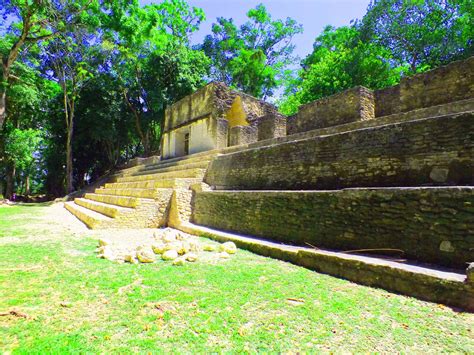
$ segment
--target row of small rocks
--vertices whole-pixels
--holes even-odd
[[[228,242],[221,244],[206,243],[201,241],[196,237],[170,228],[156,231],[152,239],[137,246],[131,245],[122,240],[120,243],[114,243],[108,239],[100,239],[97,251],[98,257],[119,262],[140,263],[153,263],[159,258],[166,261],[172,261],[173,265],[183,265],[187,262],[194,262],[198,260],[203,252],[213,252],[217,258],[229,258],[231,254],[235,254],[237,250],[236,245],[232,242]]]

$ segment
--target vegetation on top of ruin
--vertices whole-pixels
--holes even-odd
[[[211,80],[222,81],[234,88],[254,96],[278,103],[280,111],[285,114],[295,113],[302,104],[359,85],[375,89],[397,84],[402,76],[424,71],[474,54],[474,11],[471,0],[378,0],[371,2],[364,17],[351,24],[337,28],[329,26],[315,36],[313,51],[297,65],[292,39],[304,29],[292,18],[276,19],[262,4],[250,10],[245,23],[239,24],[228,18],[218,18],[201,44],[192,46],[190,37],[205,19],[204,10],[188,5],[185,0],[170,0],[143,6],[136,0],[83,0],[77,1],[1,0],[0,53],[2,78],[0,88],[0,193],[10,198],[14,193],[23,195],[44,193],[51,197],[64,195],[103,175],[114,167],[135,156],[148,156],[158,151],[165,108]]]

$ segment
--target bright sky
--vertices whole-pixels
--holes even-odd
[[[206,34],[211,33],[211,26],[217,17],[233,18],[236,24],[239,25],[246,21],[246,14],[248,10],[261,3],[265,5],[274,19],[290,17],[303,25],[304,33],[294,38],[294,42],[296,46],[295,54],[303,58],[311,52],[314,40],[321,32],[326,25],[340,26],[345,25],[349,25],[351,20],[361,18],[365,13],[370,0],[188,0],[189,5],[203,8],[207,19],[205,23],[201,24],[201,28],[199,32],[195,34],[192,39],[193,43],[200,43]],[[152,0],[141,0],[142,4],[157,2]]]

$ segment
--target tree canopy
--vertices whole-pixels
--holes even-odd
[[[212,34],[206,36],[203,43],[200,47],[212,61],[211,70],[211,78],[225,83],[253,96],[267,98],[271,96],[280,85],[284,77],[285,71],[295,58],[293,57],[294,46],[292,42],[293,37],[302,32],[302,26],[290,18],[283,20],[273,20],[270,14],[262,4],[247,12],[248,21],[239,27],[235,25],[233,19],[218,18],[212,27]]]
[[[301,60],[296,57],[293,39],[303,31],[302,25],[290,18],[275,19],[263,4],[247,11],[245,23],[237,23],[231,18],[218,17],[201,43],[192,42],[192,36],[206,19],[203,9],[191,6],[184,0],[165,0],[143,6],[136,0],[0,0],[0,75],[0,193],[10,197],[14,192],[27,195],[44,193],[51,197],[64,195],[96,179],[132,157],[158,154],[165,108],[212,80],[221,81],[231,87],[262,99],[278,103],[281,113],[294,114],[302,104],[359,85],[375,89],[394,85],[405,75],[423,71],[474,54],[474,8],[471,0],[372,0],[363,18],[341,27],[328,26],[319,34],[314,34],[313,51]]]

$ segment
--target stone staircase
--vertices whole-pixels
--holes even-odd
[[[140,228],[161,227],[168,223],[173,195],[190,197],[192,193],[189,187],[201,184],[208,165],[211,159],[219,153],[212,151],[181,158],[171,159],[154,163],[138,165],[134,167],[122,170],[112,176],[110,182],[90,193],[86,193],[84,196],[65,203],[65,208],[73,214],[90,228],[94,229],[113,228]],[[177,205],[182,201],[175,201]]]

